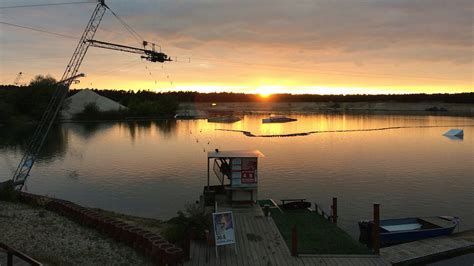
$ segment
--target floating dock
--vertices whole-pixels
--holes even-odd
[[[183,265],[195,266],[204,265],[240,266],[253,265],[261,266],[276,265],[288,266],[297,265],[390,265],[380,257],[372,255],[363,256],[359,255],[308,255],[295,257],[291,255],[290,251],[286,244],[275,223],[271,217],[265,217],[263,211],[257,204],[253,206],[245,208],[219,207],[219,211],[223,211],[232,210],[234,216],[237,251],[237,256],[232,245],[219,247],[219,257],[216,258],[213,246],[209,246],[206,242],[196,241],[191,241],[190,260]]]
[[[470,253],[474,252],[474,230],[465,231],[457,233],[447,236],[432,238],[422,240],[383,248],[380,251],[381,256],[387,261],[395,265],[404,265],[423,264],[435,260],[439,260],[444,258],[458,255],[466,253]]]
[[[303,199],[295,200],[286,200],[288,204],[301,208],[295,205],[303,205],[304,209],[300,212],[292,208],[282,211],[273,200],[267,200],[257,201],[259,176],[258,171],[258,159],[265,156],[258,150],[244,151],[221,151],[217,149],[213,152],[208,152],[207,161],[207,183],[200,198],[200,202],[204,210],[213,213],[213,232],[207,236],[207,240],[191,241],[189,248],[189,260],[184,263],[192,266],[207,265],[223,266],[230,265],[244,266],[251,265],[263,266],[278,265],[390,265],[379,256],[371,254],[369,250],[352,239],[335,224],[336,218],[332,217],[333,221],[328,221],[329,217],[323,217],[318,212],[308,210],[306,205],[312,206]],[[211,182],[211,168],[219,183]],[[265,207],[265,215],[261,207]],[[300,241],[297,236],[299,229]],[[302,247],[297,248],[300,242]]]

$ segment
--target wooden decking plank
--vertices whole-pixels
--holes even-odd
[[[191,260],[185,263],[185,265],[200,266],[245,266],[249,265],[264,266],[289,266],[336,265],[385,265],[384,261],[379,258],[356,258],[337,256],[316,256],[292,257],[286,243],[272,218],[263,217],[261,209],[234,209],[235,230],[238,255],[234,255],[234,246],[230,245],[224,246],[219,248],[219,258],[216,260],[214,247],[207,247],[206,243],[201,243],[194,240],[191,244]],[[262,241],[250,241],[246,234],[254,234],[262,237]],[[208,263],[206,260],[206,248],[210,248],[210,255]]]
[[[238,253],[238,257],[236,258],[238,266],[245,266],[245,259],[247,255],[247,251],[245,247],[245,243],[242,237],[243,232],[236,232],[237,249]],[[235,221],[239,223],[236,227],[239,230],[241,230],[240,223],[240,219]]]
[[[210,253],[209,257],[210,258],[206,258],[207,254],[207,250],[208,246],[203,244],[201,244],[198,246],[197,253],[198,251],[200,255],[199,256],[198,265],[207,265],[210,263],[211,257],[210,259],[211,254]],[[207,259],[207,261],[205,260]]]
[[[248,245],[248,241],[246,235],[248,231],[245,221],[246,217],[243,215],[239,215],[240,231],[240,235],[241,241],[243,245],[242,246],[244,249],[245,253],[245,257],[244,264],[247,264],[254,260],[251,250],[252,247]]]
[[[273,219],[270,217],[266,218],[262,218],[265,219],[261,222],[267,231],[266,236],[267,240],[269,238],[270,251],[272,254],[277,265],[285,265],[294,264],[295,262],[293,258],[287,254],[285,248],[286,248],[286,244],[284,240],[281,236],[277,228],[273,226]]]
[[[312,265],[327,265],[327,263],[321,258],[315,257],[311,257],[311,262],[315,263]]]
[[[251,252],[251,248],[248,244],[248,240],[246,239],[246,235],[248,231],[248,229],[245,222],[246,217],[243,216],[245,215],[238,214],[240,215],[236,215],[238,223],[240,224],[237,225],[239,229],[239,234],[238,232],[241,244],[242,243],[241,247],[242,249],[242,255],[244,255],[244,257],[243,264],[247,264],[248,266],[248,263],[254,260]]]
[[[331,266],[331,265],[335,265],[335,262],[332,260],[330,259],[332,258],[326,257],[324,259],[325,264]]]
[[[253,217],[249,217],[251,222],[252,232],[251,232],[254,236],[259,237],[263,238],[262,239],[261,241],[255,240],[257,241],[251,241],[253,245],[257,247],[256,250],[255,250],[261,261],[262,265],[268,265],[268,261],[271,260],[266,249],[267,243],[265,243],[264,235],[262,235],[262,233],[259,222],[258,218],[253,215]]]
[[[391,263],[398,263],[414,261],[419,262],[433,256],[438,256],[443,253],[451,253],[457,250],[462,250],[474,245],[474,240],[470,241],[469,239],[473,239],[474,235],[474,231],[468,231],[460,233],[454,234],[450,236],[446,236],[421,240],[381,249],[382,256]],[[462,238],[458,237],[462,234]]]
[[[285,258],[292,258],[291,254],[287,246],[286,242],[280,232],[273,219],[271,218],[269,218],[267,222],[268,222],[268,225],[272,232],[272,236],[279,241],[278,249],[279,253],[280,254]]]
[[[275,247],[271,237],[272,233],[271,227],[270,229],[267,224],[267,220],[266,216],[261,218],[256,218],[257,222],[256,224],[258,231],[262,233],[261,235],[263,239],[262,240],[262,245],[265,250],[265,255],[266,253],[267,258],[271,263],[271,265],[281,265],[281,261],[283,258],[278,252]]]
[[[196,265],[195,262],[195,261],[199,259],[198,253],[197,255],[196,252],[196,246],[194,242],[194,241],[191,242],[190,251],[190,259],[187,263],[191,265]]]
[[[255,245],[255,243],[251,241],[247,241],[249,248],[251,256],[255,263],[254,265],[257,265],[266,266],[266,265],[261,256],[260,256],[258,251],[261,251],[259,245]],[[248,239],[247,234],[255,234],[257,233],[255,229],[252,226],[250,219],[251,214],[247,214],[243,217],[247,218],[243,220],[244,226],[246,228],[245,232],[247,233],[244,237]]]
[[[260,247],[260,252],[265,255],[262,258],[265,266],[266,265],[278,265],[274,255],[272,251],[271,241],[269,241],[267,234],[268,234],[268,230],[265,225],[264,222],[264,218],[262,214],[262,216],[258,215],[259,216],[254,216],[255,224],[255,233],[262,238],[262,240],[254,243]]]

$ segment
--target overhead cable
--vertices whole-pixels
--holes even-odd
[[[112,10],[108,7],[109,10],[112,14],[125,28],[140,44],[141,46],[144,40],[142,36],[138,33],[129,25],[120,17]]]
[[[74,36],[57,33],[40,29],[36,28],[33,28],[28,26],[24,26],[16,24],[0,21],[0,24],[8,25],[9,26],[21,28],[30,30],[47,34],[55,35],[61,37],[73,39],[79,39],[79,38]]]
[[[80,2],[71,2],[53,3],[36,4],[26,5],[7,6],[0,6],[0,9],[9,9],[17,8],[36,7],[52,6],[65,5],[76,4],[91,3],[95,3],[95,1],[82,1]]]

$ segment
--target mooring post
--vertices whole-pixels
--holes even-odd
[[[264,213],[265,217],[268,217],[270,212],[270,206],[269,204],[265,204],[264,207]]]
[[[13,254],[7,250],[7,266],[13,266]]]
[[[337,197],[333,197],[332,202],[332,219],[334,224],[337,224],[338,213],[337,212]]]
[[[298,239],[297,234],[296,225],[293,225],[291,231],[292,229],[292,240],[291,255],[293,256],[297,256],[297,245]]]
[[[380,206],[378,203],[374,203],[373,206],[373,231],[372,229],[373,235],[373,239],[372,237],[373,243],[374,253],[378,255],[380,254]]]
[[[185,261],[189,261],[190,260],[190,256],[191,238],[191,231],[188,227],[187,232],[187,234],[184,240],[183,246],[183,250],[184,256]]]

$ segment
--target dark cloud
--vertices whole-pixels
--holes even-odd
[[[465,55],[465,48],[472,48],[473,33],[472,28],[473,1],[467,0],[441,1],[443,0],[367,1],[303,1],[261,0],[259,1],[160,1],[156,11],[146,7],[152,5],[146,3],[133,5],[132,11],[126,13],[127,17],[148,32],[154,32],[163,39],[167,39],[181,48],[189,49],[196,44],[215,42],[225,45],[232,45],[260,47],[283,47],[294,50],[309,49],[321,51],[334,50],[344,53],[366,53],[372,51],[377,54],[380,50],[394,51],[398,49],[413,51],[406,60],[418,60],[416,50],[421,50],[430,45],[432,52],[431,58],[426,52],[419,59],[440,61],[439,54],[446,50],[449,56],[441,56],[444,60],[460,62],[459,58]],[[401,51],[400,60],[407,53]],[[141,12],[139,16],[133,12]]]

